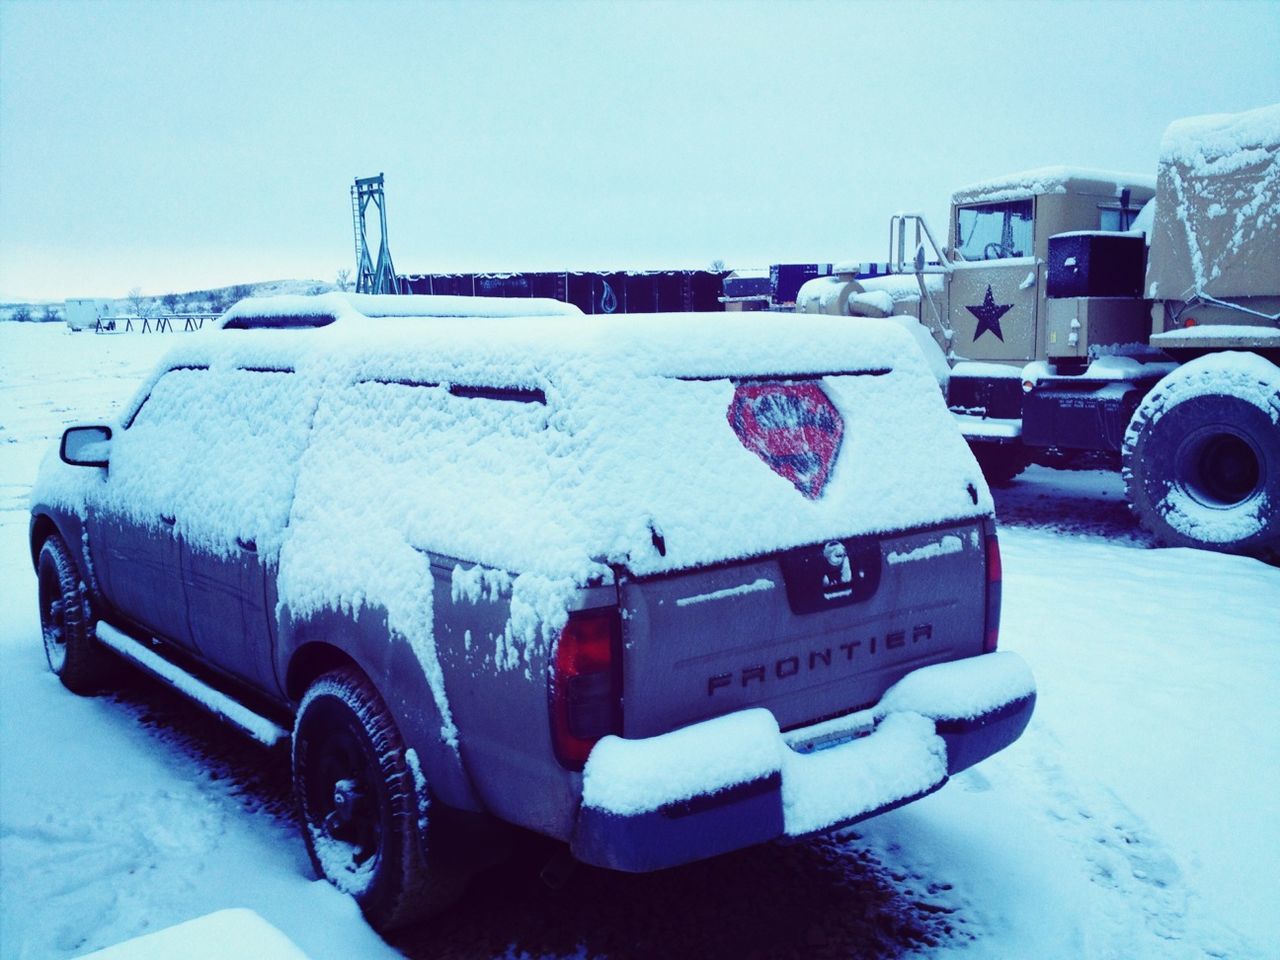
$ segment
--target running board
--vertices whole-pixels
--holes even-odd
[[[274,722],[254,712],[226,694],[212,687],[148,648],[142,642],[100,620],[96,625],[96,637],[107,647],[129,660],[218,717],[228,722],[255,740],[269,747],[288,737],[290,733]]]

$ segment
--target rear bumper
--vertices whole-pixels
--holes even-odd
[[[572,853],[583,862],[625,871],[644,872],[687,863],[780,837],[823,832],[885,812],[938,790],[950,777],[1014,742],[1027,725],[1035,703],[1034,679],[1023,661],[1012,653],[1002,652],[918,669],[893,686],[873,709],[783,734],[767,709],[748,709],[643,741],[608,737],[596,746],[584,770],[583,800],[571,842]]]

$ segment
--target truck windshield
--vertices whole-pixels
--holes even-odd
[[[957,212],[956,248],[965,260],[985,260],[1031,256],[1033,237],[1033,201],[1026,200],[987,204],[959,208]]]

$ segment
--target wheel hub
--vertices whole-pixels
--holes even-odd
[[[352,824],[357,806],[363,798],[363,794],[356,780],[349,778],[344,778],[334,783],[333,796],[333,810],[330,816],[333,826],[339,829],[348,828]]]
[[[64,634],[63,620],[64,608],[64,603],[59,599],[51,602],[49,609],[50,631],[53,638],[58,642],[62,642]]]
[[[1258,453],[1247,439],[1235,433],[1218,428],[1189,438],[1183,448],[1185,452],[1179,470],[1181,484],[1190,495],[1206,506],[1225,508],[1234,507],[1252,497],[1262,486],[1262,468]]]
[[[380,840],[380,828],[376,806],[376,792],[369,789],[368,778],[371,774],[365,765],[366,761],[354,740],[347,734],[341,734],[327,745],[328,755],[322,762],[314,783],[317,818],[316,825],[324,836],[348,849],[351,858],[349,868],[355,868],[377,854]]]
[[[42,636],[48,663],[55,673],[60,672],[65,664],[67,641],[66,624],[65,620],[66,606],[60,592],[56,577],[42,570],[39,586],[42,603]]]

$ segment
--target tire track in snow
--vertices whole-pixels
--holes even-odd
[[[39,821],[0,827],[0,850],[8,863],[22,865],[23,900],[43,906],[37,915],[14,914],[4,918],[8,934],[34,956],[49,948],[60,953],[81,952],[89,943],[88,938],[118,928],[127,937],[148,914],[160,874],[167,898],[179,897],[197,887],[191,876],[203,856],[215,848],[224,829],[228,811],[197,791],[136,791],[93,798],[72,810],[50,810]]]
[[[1038,812],[1081,862],[1088,880],[1100,891],[1096,902],[1103,916],[1089,918],[1090,956],[1138,958],[1231,958],[1235,960],[1263,955],[1212,917],[1201,916],[1194,892],[1188,888],[1176,859],[1140,816],[1107,786],[1072,776],[1062,760],[1062,746],[1048,730],[1032,728],[1023,736],[1035,742],[1032,749],[1018,752],[1030,774],[1025,783],[1040,787],[1042,799],[1027,806]]]

